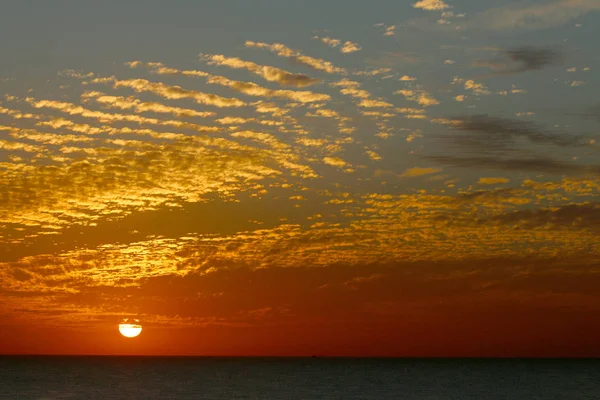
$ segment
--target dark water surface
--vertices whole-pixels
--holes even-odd
[[[0,399],[267,399],[528,399],[600,399],[600,360],[446,359],[355,359],[333,358],[269,358],[133,357],[60,357],[0,356]]]

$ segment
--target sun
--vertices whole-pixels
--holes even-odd
[[[124,319],[118,326],[119,331],[124,337],[131,338],[136,337],[140,334],[142,330],[142,326],[139,322],[139,320]]]

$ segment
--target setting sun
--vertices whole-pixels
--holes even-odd
[[[140,334],[142,330],[142,326],[140,324],[122,323],[120,324],[119,325],[119,330],[122,335],[128,338],[131,338],[136,337]]]

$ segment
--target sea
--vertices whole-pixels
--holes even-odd
[[[383,358],[267,358],[186,357],[0,356],[0,399],[31,399],[229,399],[375,399],[420,399],[600,399],[600,360],[582,359],[425,359]]]

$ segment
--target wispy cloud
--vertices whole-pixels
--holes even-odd
[[[202,55],[201,58],[210,62],[208,64],[221,65],[237,69],[245,69],[263,78],[268,81],[276,82],[283,85],[302,87],[313,85],[320,82],[320,79],[312,78],[305,74],[292,73],[276,67],[259,65],[253,62],[243,60],[236,57],[226,57],[222,55]]]
[[[510,171],[528,171],[545,173],[555,175],[589,175],[593,176],[600,175],[600,166],[596,165],[584,165],[560,161],[549,158],[540,157],[532,158],[507,158],[492,156],[426,156],[425,159],[442,164],[454,167],[465,168],[471,168]]]
[[[425,91],[423,90],[401,89],[393,93],[395,94],[399,94],[403,96],[408,100],[415,102],[425,107],[440,104],[438,100]]]
[[[145,117],[134,114],[129,114],[109,113],[87,109],[81,106],[71,103],[52,100],[37,100],[33,98],[24,99],[35,108],[48,108],[58,110],[69,115],[76,115],[110,124],[117,122],[134,122],[132,123],[175,127],[186,127],[201,132],[214,132],[220,130],[216,127],[199,125],[176,120],[163,120]]]
[[[282,44],[278,43],[269,44],[260,42],[246,41],[244,46],[252,48],[263,48],[275,53],[279,56],[288,58],[297,62],[308,66],[316,70],[317,70],[332,74],[348,74],[346,69],[334,66],[331,62],[316,58],[307,56],[296,50],[294,50]]]
[[[241,107],[247,105],[244,101],[234,98],[229,98],[203,92],[185,89],[179,86],[172,86],[159,82],[152,82],[145,79],[134,79],[120,80],[113,77],[107,78],[97,78],[91,81],[93,83],[112,83],[115,88],[125,87],[130,88],[138,92],[150,92],[167,99],[192,99],[197,103],[215,106],[220,108],[225,107]]]
[[[469,28],[492,30],[532,29],[545,29],[563,25],[572,20],[582,16],[590,12],[600,10],[600,3],[596,0],[560,0],[558,1],[547,1],[536,4],[528,4],[521,6],[512,6],[497,8],[492,8],[471,17],[464,27]]]
[[[143,102],[138,99],[132,97],[114,96],[105,95],[104,93],[92,91],[83,93],[81,98],[85,101],[93,100],[99,103],[109,107],[125,110],[133,110],[138,113],[148,112],[173,114],[178,117],[199,117],[204,118],[214,116],[217,114],[213,112],[203,111],[198,111],[193,109],[169,106],[156,102]]]
[[[426,175],[434,174],[442,171],[438,168],[429,168],[417,167],[413,167],[403,172],[401,176],[404,177],[416,177]]]
[[[501,177],[483,177],[478,179],[478,184],[483,185],[490,185],[505,184],[510,182],[510,179]]]
[[[266,88],[258,85],[252,82],[245,82],[232,80],[221,76],[212,76],[206,80],[208,84],[217,84],[228,87],[238,92],[251,96],[255,96],[268,98],[277,97],[299,102],[303,103],[320,102],[324,102],[330,100],[330,96],[326,94],[316,93],[309,91],[276,90]]]
[[[344,42],[338,39],[333,39],[328,37],[324,37],[320,38],[316,35],[314,38],[319,40],[324,43],[333,48],[339,48],[342,53],[346,54],[356,52],[361,50],[361,46],[356,43],[349,41]]]

